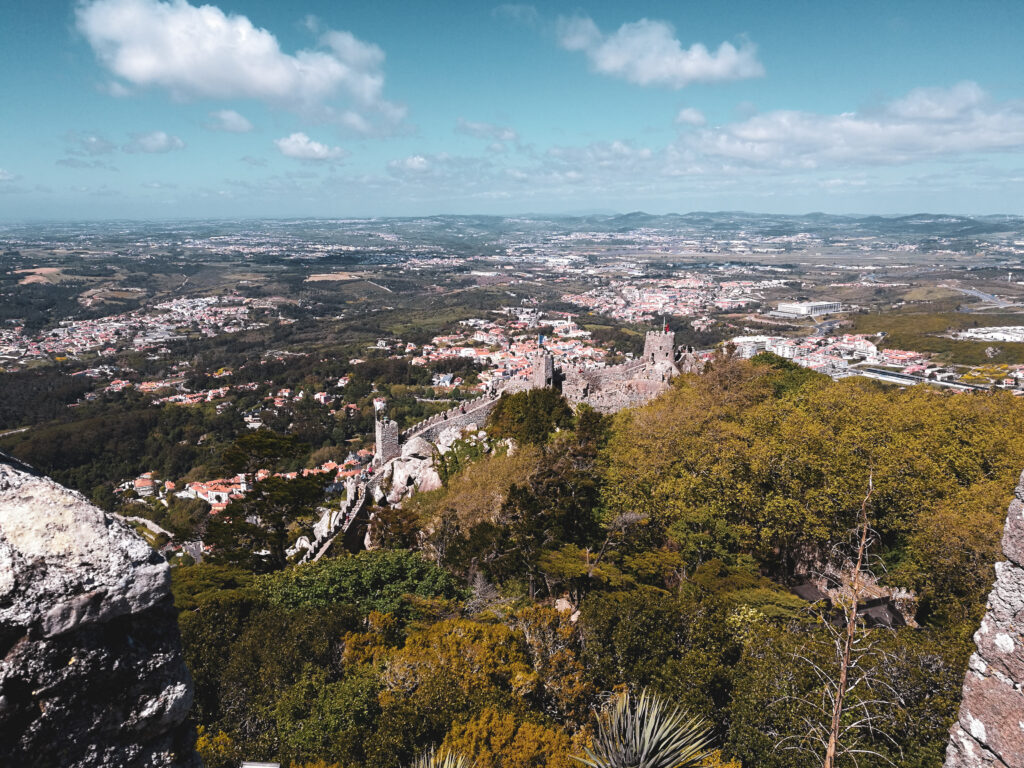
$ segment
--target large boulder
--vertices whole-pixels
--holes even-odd
[[[431,458],[434,450],[433,445],[421,437],[417,436],[412,438],[403,445],[401,454],[402,458]]]
[[[1003,551],[1008,560],[996,564],[996,582],[989,596],[986,613],[974,638],[977,650],[971,657],[963,688],[963,696],[958,718],[952,729],[946,753],[945,768],[1024,768],[1024,621],[1024,474],[1009,508],[1003,539]]]
[[[169,568],[162,558],[128,527],[88,502],[82,495],[8,463],[0,463],[0,734],[0,765],[81,767],[90,766],[200,766],[194,747],[194,731],[184,723],[192,700],[192,682],[184,663],[169,585]]]

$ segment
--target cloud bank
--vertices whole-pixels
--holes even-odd
[[[685,148],[698,157],[734,162],[753,167],[785,169],[790,168],[844,167],[860,165],[903,165],[928,159],[1004,151],[1017,151],[1024,148],[1024,101],[993,102],[975,82],[963,82],[948,88],[919,88],[874,110],[828,115],[801,111],[775,110],[739,122],[704,130],[684,141]]]
[[[399,123],[405,117],[405,109],[384,99],[383,50],[344,31],[330,30],[320,35],[317,47],[286,54],[271,31],[255,26],[245,15],[229,14],[212,5],[194,6],[183,0],[84,0],[76,7],[76,24],[99,60],[117,78],[116,85],[166,89],[177,100],[254,98],[277,106],[317,113],[363,133]],[[341,110],[330,102],[341,96],[349,105]]]
[[[965,82],[945,88],[920,88],[870,109],[836,114],[776,110],[722,125],[710,125],[703,114],[692,108],[683,109],[675,121],[682,129],[673,141],[657,147],[629,141],[596,141],[583,146],[552,146],[543,151],[525,151],[503,156],[487,155],[413,154],[387,165],[388,175],[407,196],[427,201],[441,197],[456,199],[574,199],[586,194],[596,199],[658,199],[680,194],[747,194],[768,197],[774,195],[841,194],[854,188],[880,191],[934,189],[940,186],[983,188],[986,183],[1022,183],[1021,170],[1010,163],[1024,152],[1024,101],[995,101],[975,83]]]
[[[685,49],[668,22],[644,19],[623,25],[614,33],[605,36],[590,17],[559,18],[557,25],[559,43],[565,50],[583,52],[594,71],[645,86],[665,86],[678,89],[694,83],[712,83],[764,76],[764,68],[757,58],[756,46],[745,41],[738,48],[729,42],[722,42],[714,53],[699,42]]]

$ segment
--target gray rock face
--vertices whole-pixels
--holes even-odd
[[[192,699],[192,681],[184,664],[169,586],[169,567],[140,537],[79,495],[53,482],[0,462],[0,735],[0,765],[81,767],[90,766],[199,766],[192,729],[184,724]]]
[[[989,596],[986,614],[974,637],[977,650],[971,657],[963,689],[963,698],[958,719],[952,728],[946,754],[945,768],[1024,768],[1024,632],[1024,474],[1009,508],[1002,544],[1007,561],[996,563],[997,580]]]

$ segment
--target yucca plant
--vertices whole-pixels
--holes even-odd
[[[645,689],[637,697],[627,692],[617,696],[612,706],[601,715],[592,747],[585,750],[585,757],[573,758],[592,768],[702,768],[710,754],[712,739],[710,726],[700,717],[688,717],[686,713]]]
[[[474,763],[464,756],[450,751],[438,754],[432,747],[429,751],[422,752],[411,764],[410,768],[473,768]]]

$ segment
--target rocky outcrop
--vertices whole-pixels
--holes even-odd
[[[953,726],[946,754],[945,768],[1024,768],[1024,632],[1024,474],[1009,508],[1002,544],[1007,561],[996,563],[996,582],[988,598],[987,611],[974,638],[978,650],[971,657],[963,688],[963,698],[957,722]]]
[[[441,479],[434,465],[434,445],[417,435],[403,445],[401,455],[381,470],[382,476],[388,479],[387,501],[392,504],[400,503],[406,497],[418,491],[430,491],[442,487]]]
[[[199,766],[192,729],[184,724],[192,699],[192,685],[182,655],[166,562],[123,523],[102,512],[78,493],[6,463],[0,463],[0,735],[0,765],[81,767],[90,766]]]

